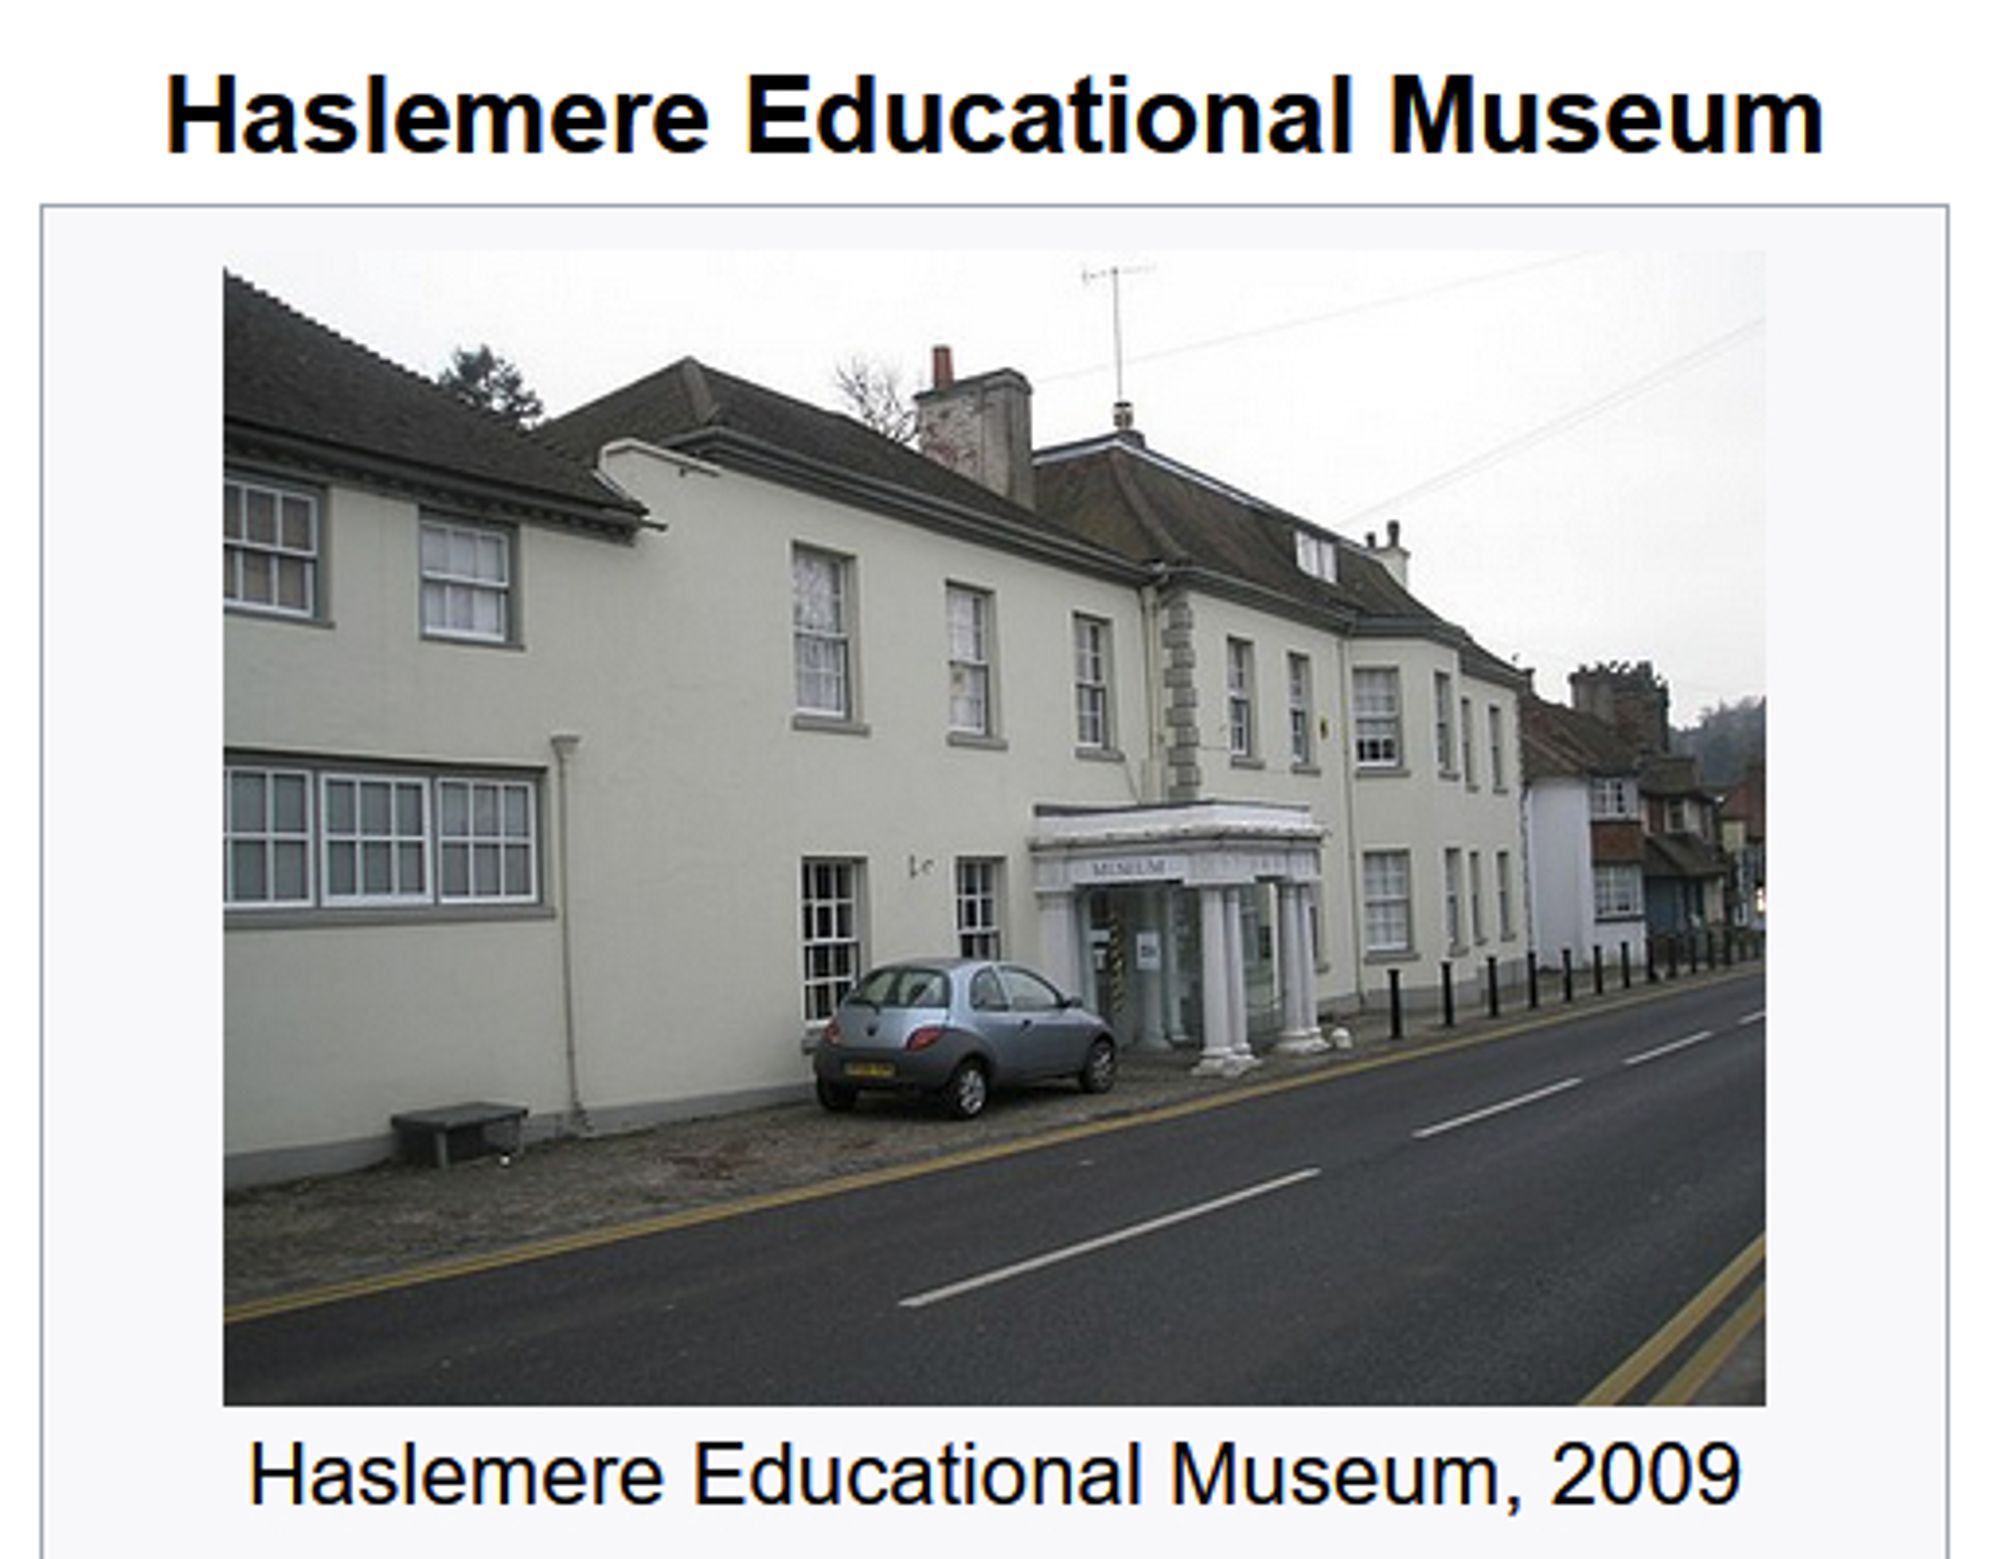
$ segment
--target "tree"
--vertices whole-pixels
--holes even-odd
[[[530,427],[541,419],[545,411],[539,395],[527,386],[520,368],[483,342],[474,348],[455,347],[449,365],[436,376],[436,382],[466,404],[501,416],[521,427]]]
[[[833,377],[835,392],[848,414],[882,436],[901,444],[914,443],[917,430],[916,412],[903,393],[899,369],[877,360],[855,355],[835,367]]]
[[[1704,785],[1717,789],[1727,789],[1741,779],[1752,762],[1762,762],[1765,749],[1766,699],[1754,695],[1733,703],[1726,700],[1703,712],[1695,726],[1675,732],[1675,749],[1696,756]]]

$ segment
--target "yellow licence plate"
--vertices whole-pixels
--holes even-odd
[[[876,1079],[892,1078],[896,1073],[893,1064],[882,1062],[847,1062],[844,1068],[844,1074],[850,1077]]]

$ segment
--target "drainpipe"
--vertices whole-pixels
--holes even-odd
[[[1165,800],[1164,759],[1165,748],[1162,657],[1160,638],[1161,592],[1169,575],[1165,564],[1156,564],[1140,592],[1142,663],[1146,708],[1147,746],[1142,768],[1140,801],[1156,802]]]
[[[582,1102],[579,1076],[572,951],[571,903],[569,877],[570,837],[568,803],[570,785],[569,764],[582,738],[575,733],[553,733],[549,739],[556,758],[557,843],[555,860],[559,906],[560,957],[567,1098],[566,1127],[572,1135],[586,1134],[591,1127]]]
[[[1348,907],[1358,1006],[1366,1010],[1365,970],[1365,899],[1361,877],[1355,823],[1354,729],[1349,639],[1343,634],[1335,634],[1339,694],[1335,730],[1340,756],[1338,767],[1343,801],[1346,843]]]

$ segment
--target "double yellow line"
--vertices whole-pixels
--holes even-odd
[[[1669,1321],[1580,1401],[1583,1406],[1647,1403],[1653,1405],[1687,1405],[1712,1378],[1765,1314],[1765,1287],[1762,1274],[1767,1236],[1761,1233]],[[1680,1362],[1663,1379],[1659,1378],[1677,1357]],[[1706,1327],[1712,1327],[1690,1349],[1689,1344]]]

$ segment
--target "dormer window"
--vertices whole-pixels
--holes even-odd
[[[1337,546],[1331,538],[1301,529],[1295,532],[1296,561],[1301,571],[1329,583],[1337,583]]]

